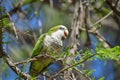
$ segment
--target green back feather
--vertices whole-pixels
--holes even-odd
[[[35,43],[35,47],[33,49],[32,53],[32,57],[33,57],[39,54],[43,47],[43,42],[46,34],[42,34],[39,38],[36,44]]]

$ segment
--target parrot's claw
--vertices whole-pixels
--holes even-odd
[[[45,57],[47,56],[47,54],[43,54],[40,56]]]

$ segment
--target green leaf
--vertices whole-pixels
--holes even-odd
[[[105,78],[106,77],[102,77],[97,80],[104,80]]]
[[[92,76],[92,80],[95,80],[94,76],[93,78]]]
[[[13,41],[5,41],[7,42],[3,41],[2,44],[9,44],[11,42]]]
[[[91,70],[86,74],[89,76],[94,72],[97,70]]]
[[[83,72],[87,74],[89,76],[94,72],[97,70],[83,70]]]

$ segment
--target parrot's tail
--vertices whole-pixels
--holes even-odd
[[[31,62],[30,68],[29,72],[30,72],[31,77],[36,77],[41,73],[47,68],[50,66],[48,65],[50,65],[56,60],[52,58],[47,56],[46,57],[44,56],[45,57],[41,56],[37,61]]]

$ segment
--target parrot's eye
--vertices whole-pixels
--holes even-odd
[[[64,30],[64,28],[62,27],[59,28],[62,30]]]

